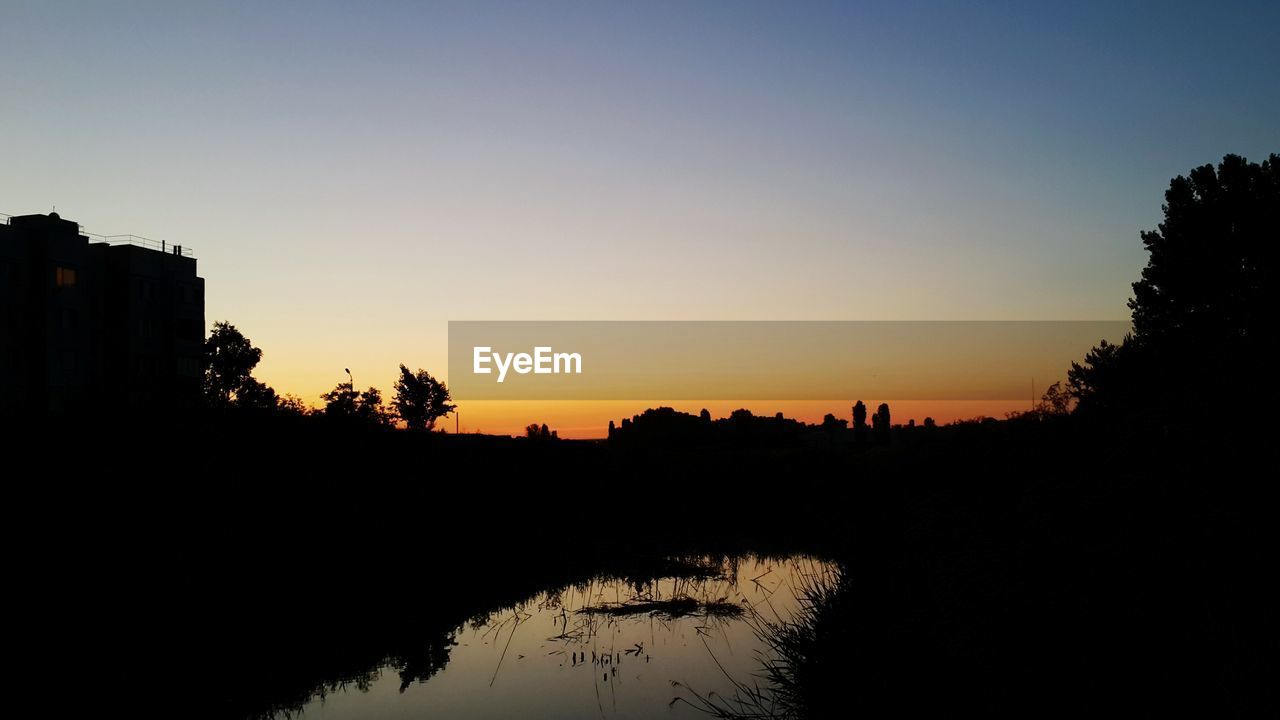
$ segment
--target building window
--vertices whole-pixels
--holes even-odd
[[[76,273],[75,269],[58,266],[55,271],[55,283],[56,287],[71,287],[76,285]]]
[[[192,357],[180,356],[178,359],[178,374],[182,376],[191,377],[199,377],[202,373],[201,360]]]

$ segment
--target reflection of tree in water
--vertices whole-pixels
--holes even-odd
[[[396,671],[401,679],[400,692],[404,692],[414,682],[424,682],[446,666],[450,658],[450,649],[457,644],[450,633],[447,637],[433,638],[420,645],[419,651],[412,653],[400,653],[386,658],[384,668]],[[353,676],[329,683],[315,693],[316,697],[323,699],[327,694],[342,692],[353,689],[365,692],[382,676],[382,668],[376,670],[360,673]]]
[[[296,652],[298,662],[282,667],[272,686],[261,688],[260,710],[250,714],[261,718],[284,718],[299,715],[309,702],[351,690],[369,691],[388,669],[399,674],[401,693],[414,684],[426,682],[447,666],[460,630],[469,627],[504,648],[532,610],[561,610],[554,621],[559,634],[547,639],[564,645],[552,653],[562,655],[568,664],[579,665],[590,663],[609,673],[626,660],[646,662],[651,660],[643,643],[627,647],[591,649],[590,642],[620,623],[650,619],[663,625],[680,618],[696,619],[695,630],[703,636],[741,615],[743,608],[730,600],[738,581],[739,556],[692,556],[629,560],[621,571],[590,574],[586,579],[532,589],[518,601],[468,607],[451,615],[461,621],[450,621],[432,612],[432,617],[397,616],[367,633],[354,632],[348,641],[331,638],[321,653]],[[493,672],[495,681],[507,658],[505,649]],[[464,596],[464,587],[454,591]]]
[[[272,699],[264,704],[264,709],[254,716],[261,718],[288,718],[300,715],[305,705],[316,699],[322,700],[331,694],[339,694],[353,690],[367,693],[387,670],[395,671],[400,677],[400,692],[404,693],[411,684],[425,682],[449,664],[451,650],[456,644],[454,638],[457,626],[440,627],[430,632],[407,630],[390,653],[374,656],[358,647],[341,647],[334,650],[336,657],[313,659],[314,668],[286,668],[281,684],[272,689]],[[296,673],[301,677],[290,679]]]
[[[398,672],[401,680],[400,692],[404,692],[411,684],[425,682],[448,664],[452,647],[457,644],[451,632],[448,636],[434,639],[420,646],[418,652],[411,654],[401,654],[390,658],[387,664]]]

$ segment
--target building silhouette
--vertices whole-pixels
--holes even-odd
[[[203,371],[204,287],[189,249],[129,236],[92,241],[77,224],[53,214],[9,217],[0,227],[0,414],[36,416],[127,410],[171,410],[199,404]]]

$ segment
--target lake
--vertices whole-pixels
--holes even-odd
[[[351,681],[330,684],[302,707],[298,717],[319,720],[389,718],[697,718],[709,716],[696,706],[700,697],[733,697],[738,683],[763,684],[762,664],[771,654],[764,637],[769,623],[788,620],[798,608],[805,587],[832,579],[835,567],[807,556],[773,557],[748,556],[735,558],[696,558],[673,561],[670,572],[642,579],[602,576],[586,582],[535,595],[518,605],[470,619],[423,655],[430,660],[410,668],[390,661],[379,670]]]

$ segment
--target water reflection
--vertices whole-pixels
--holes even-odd
[[[395,660],[353,682],[332,684],[300,709],[300,718],[453,718],[706,717],[689,703],[673,702],[687,688],[700,694],[732,694],[743,679],[757,676],[771,651],[757,634],[759,618],[788,618],[796,612],[800,591],[831,570],[823,561],[799,556],[775,558],[753,557],[723,559],[695,558],[671,563],[661,577],[637,578],[604,577],[541,593],[513,607],[471,619],[431,648]]]

